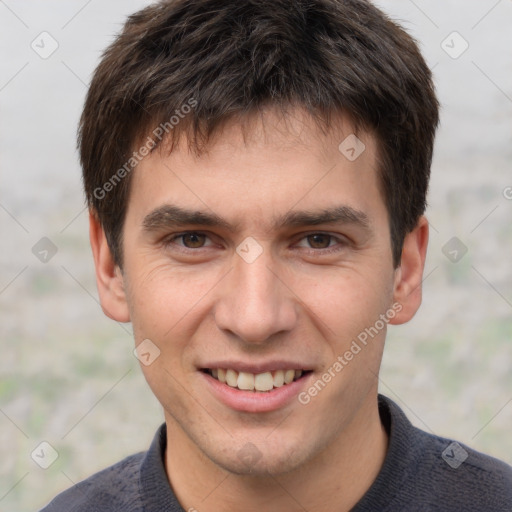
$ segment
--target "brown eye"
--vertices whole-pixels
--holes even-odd
[[[312,248],[319,249],[324,249],[329,247],[331,242],[332,236],[325,234],[315,234],[307,236],[308,243]]]
[[[195,249],[203,247],[206,237],[205,235],[198,233],[190,233],[179,236],[183,240],[183,244],[185,247]]]

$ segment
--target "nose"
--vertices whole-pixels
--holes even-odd
[[[297,304],[294,300],[294,295],[287,285],[282,272],[273,262],[269,251],[265,251],[254,261],[249,263],[235,253],[233,260],[233,267],[217,290],[217,298],[214,315],[216,323],[219,329],[229,332],[245,342],[253,344],[263,344],[279,333],[291,331],[297,323]]]

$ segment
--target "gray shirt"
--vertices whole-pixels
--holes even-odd
[[[381,419],[389,435],[389,445],[384,464],[376,480],[351,512],[512,512],[512,467],[496,459],[480,453],[451,440],[432,435],[413,426],[398,405],[386,397],[379,395],[379,410]],[[56,497],[42,512],[184,512],[169,485],[164,466],[164,457],[166,445],[166,431],[164,423],[158,430],[148,451],[132,455],[79,483]]]

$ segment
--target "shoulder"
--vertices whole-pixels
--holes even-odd
[[[130,456],[115,464],[91,476],[60,494],[49,503],[41,512],[100,512],[107,511],[111,512],[120,511],[126,512],[139,510],[138,504],[140,497],[139,480],[140,468],[145,452],[141,452]]]
[[[462,443],[424,431],[413,426],[399,407],[386,397],[380,397],[380,409],[387,409],[391,433],[387,476],[386,480],[389,486],[389,478],[396,478],[394,492],[395,504],[405,505],[407,510],[438,511],[464,510],[466,512],[499,512],[512,511],[512,467],[502,461],[477,451]],[[390,463],[396,470],[389,468]],[[398,508],[389,510],[402,510]]]
[[[512,511],[512,467],[502,461],[473,449],[462,443],[446,438],[434,435],[415,429],[418,440],[422,438],[423,455],[416,474],[412,472],[426,496],[436,495],[436,501],[454,504],[462,504],[466,506],[465,510],[484,510],[488,512],[495,512]]]

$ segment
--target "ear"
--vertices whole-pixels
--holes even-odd
[[[411,320],[417,311],[422,301],[422,282],[429,235],[429,225],[426,218],[422,215],[413,231],[405,236],[400,265],[395,271],[394,296],[394,301],[402,306],[402,309],[398,311],[396,315],[389,323],[394,324],[402,324]]]
[[[120,322],[130,322],[129,310],[125,294],[124,279],[120,268],[114,261],[112,254],[108,245],[104,231],[94,212],[89,211],[89,232],[91,245],[95,264],[96,278],[100,301],[102,309],[105,315],[114,320]]]

